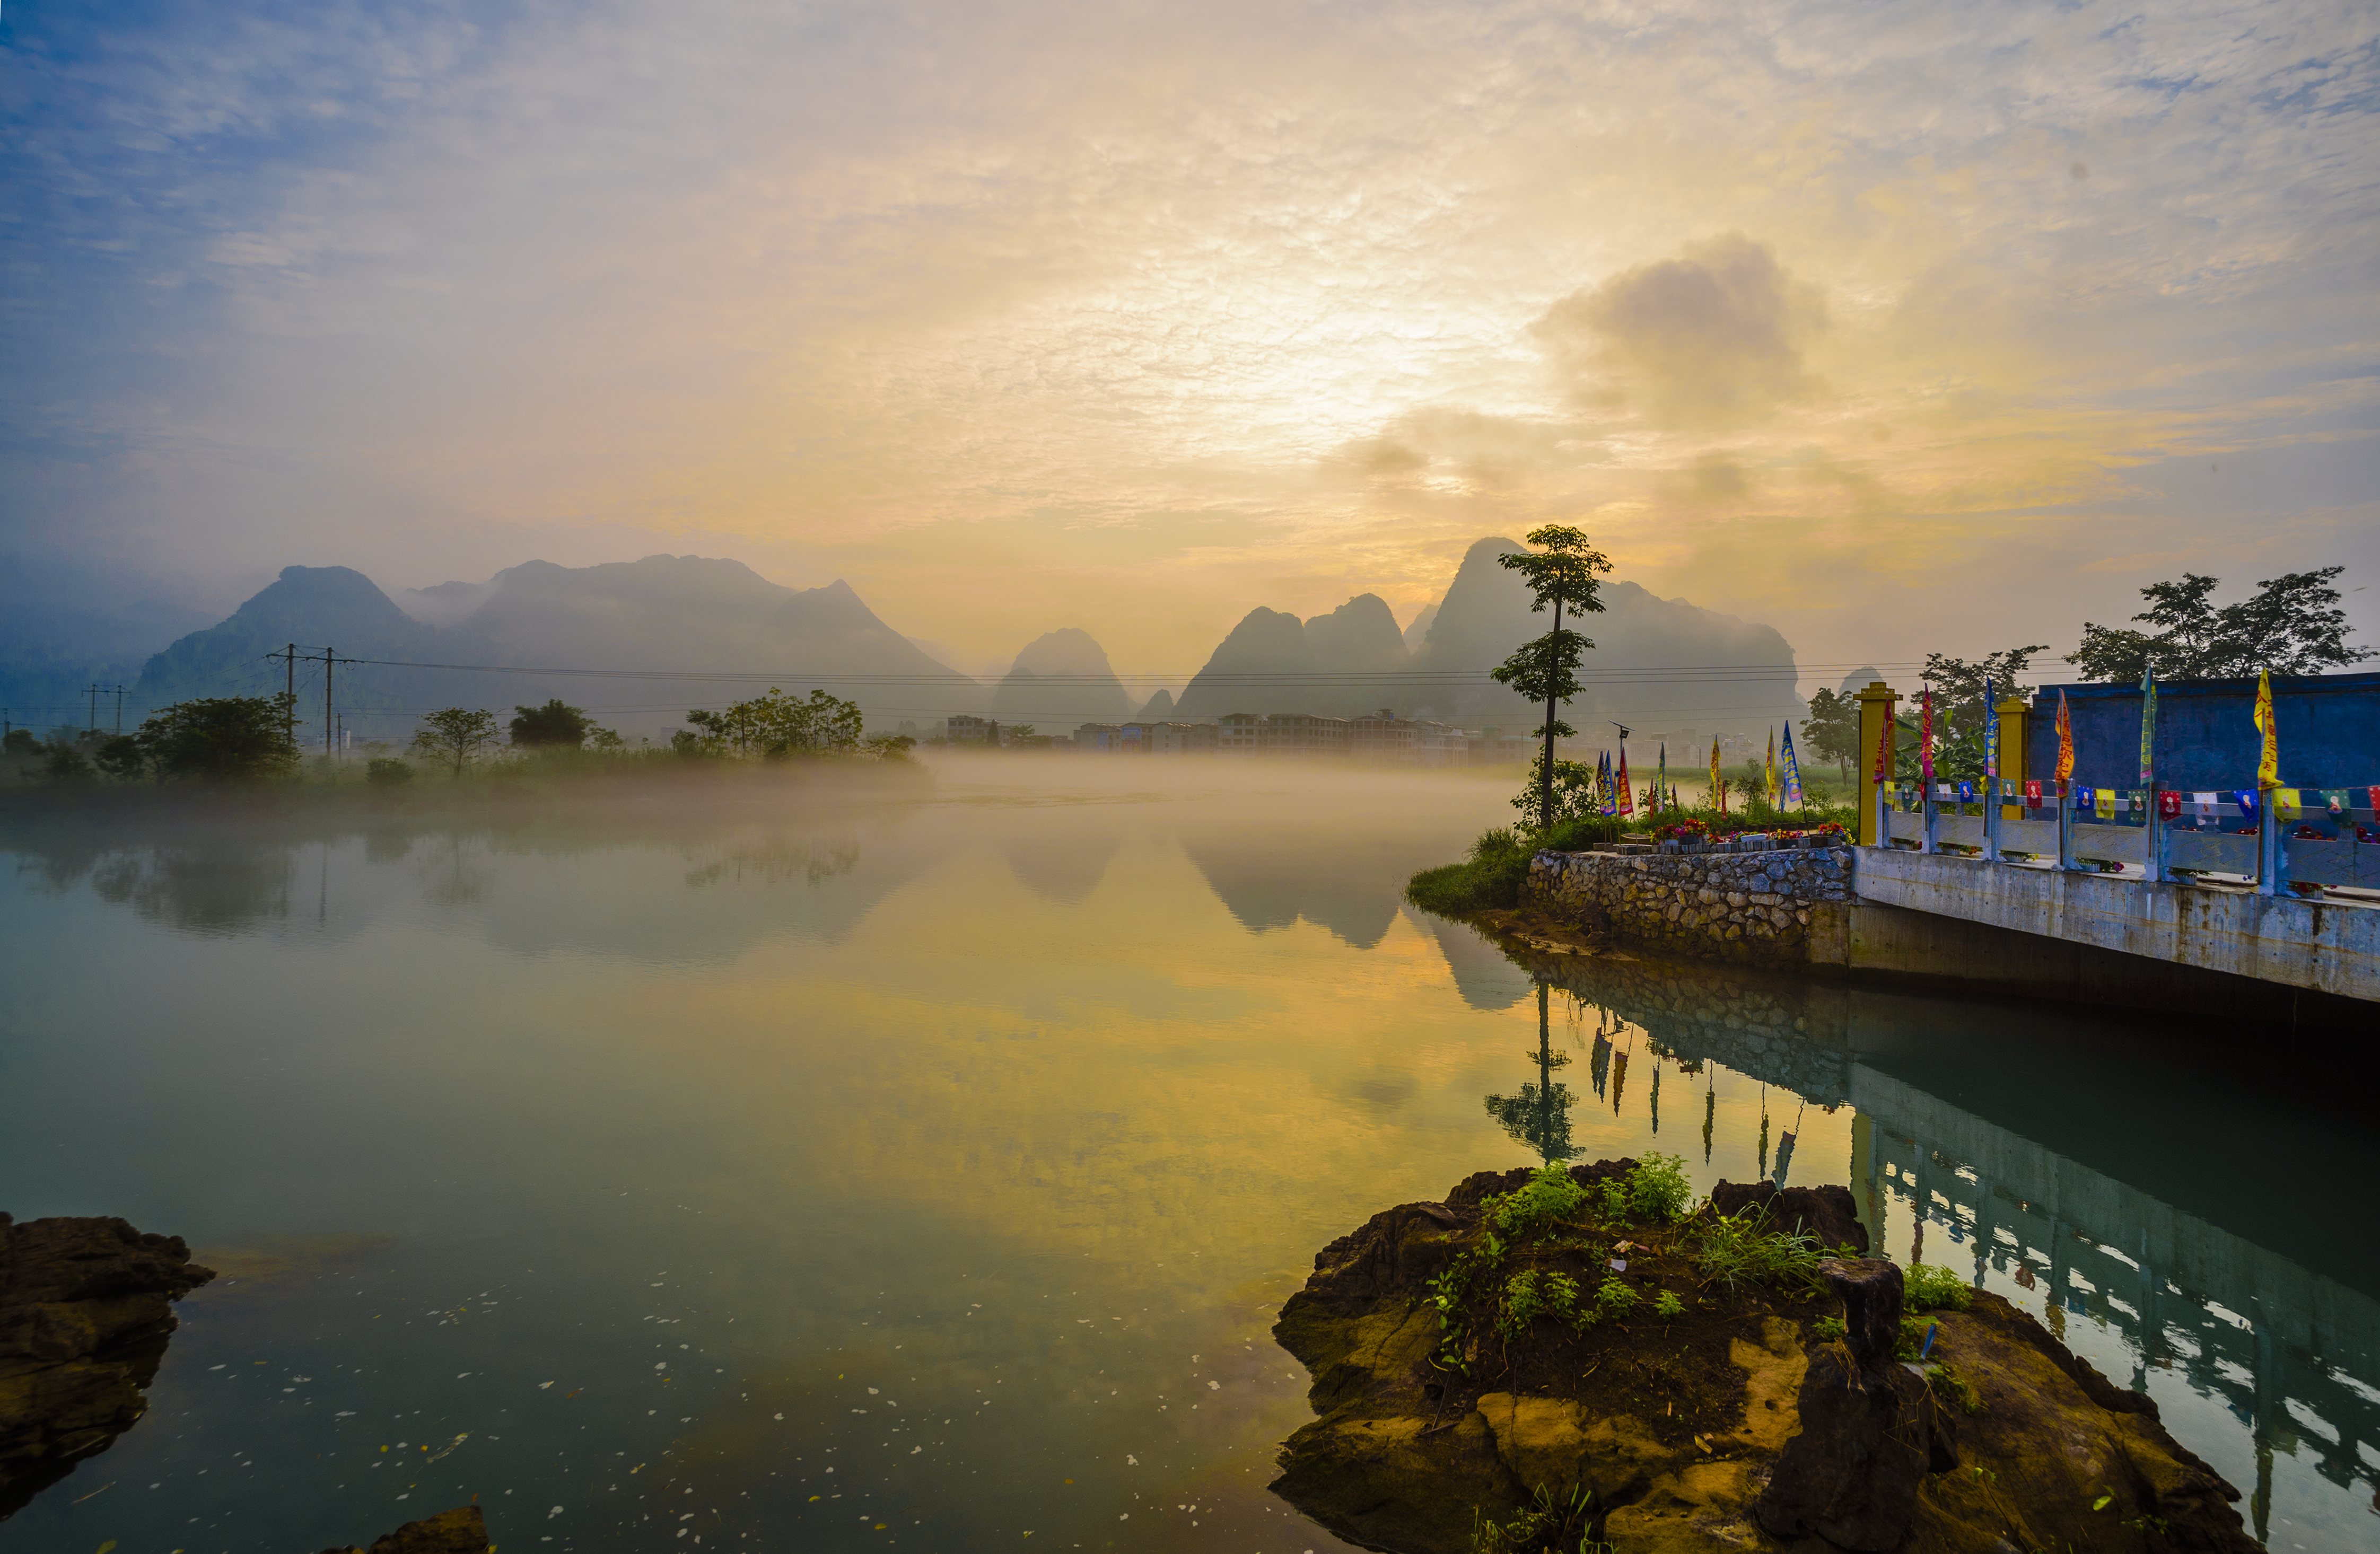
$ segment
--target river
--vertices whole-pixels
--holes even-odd
[[[18,1217],[100,1213],[187,1238],[223,1277],[188,1298],[142,1422],[0,1526],[0,1550],[303,1554],[477,1498],[511,1550],[1215,1548],[1288,1554],[1343,1548],[1266,1493],[1273,1446],[1306,1417],[1304,1372],[1267,1334],[1319,1247],[1380,1209],[1536,1157],[1523,1087],[1548,1076],[1567,1090],[1556,1124],[1583,1159],[1675,1151],[1694,1179],[1849,1183],[1891,1253],[1950,1264],[2045,1318],[2230,1479],[2276,1550],[2368,1548],[2380,1535],[2380,1253],[2355,1225],[2373,1132],[2352,1060],[2249,1033],[1804,985],[1633,961],[1531,966],[1400,902],[1402,880],[1509,816],[1501,785],[1463,774],[1342,774],[1190,759],[946,761],[922,792],[655,793],[468,814],[14,829],[0,901],[0,1207]]]

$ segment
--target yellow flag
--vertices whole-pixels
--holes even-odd
[[[2277,757],[2277,727],[2269,679],[2269,670],[2260,673],[2254,708],[2254,722],[2263,737],[2257,781],[2259,789],[2271,789],[2279,786]]]
[[[1723,799],[1721,792],[1720,753],[1718,739],[1715,736],[1710,758],[1710,803],[1723,812]]]
[[[1776,735],[1773,727],[1768,734],[1768,745],[1764,771],[1765,798],[1771,807],[1776,806],[1778,799],[1779,776],[1776,751]]]

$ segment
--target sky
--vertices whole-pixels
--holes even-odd
[[[2379,10],[2361,5],[1529,4],[940,0],[813,4],[89,4],[10,0],[0,13],[0,562],[30,590],[67,576],[219,613],[292,564],[354,565],[394,592],[540,558],[574,565],[662,552],[732,556],[792,587],[847,578],[896,628],[992,662],[1056,626],[1087,628],[1123,671],[1187,674],[1253,605],[1316,613],[1370,589],[1410,621],[1478,536],[1575,523],[1648,589],[1778,625],[1808,664],[1877,662],[2049,642],[2132,613],[2141,585],[2192,569],[2226,578],[2225,600],[2262,577],[2341,563],[2349,589],[2380,577]],[[2359,640],[2380,641],[2378,591],[2347,595]]]

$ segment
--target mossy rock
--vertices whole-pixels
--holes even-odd
[[[1625,1280],[1641,1298],[1624,1316],[1566,1321],[1545,1316],[1500,1334],[1478,1299],[1444,1331],[1430,1282],[1483,1246],[1497,1196],[1528,1182],[1518,1172],[1471,1177],[1440,1203],[1393,1208],[1321,1252],[1312,1279],[1283,1307],[1274,1334],[1310,1370],[1316,1419],[1283,1443],[1275,1491],[1339,1537],[1389,1554],[1467,1554],[1483,1523],[1505,1525],[1548,1501],[1588,1507],[1563,1533],[1565,1550],[1592,1536],[1628,1554],[1715,1549],[1992,1554],[2046,1548],[2242,1554],[2257,1548],[2232,1506],[2239,1493],[2165,1431],[2149,1399],[2112,1385],[2022,1312],[1990,1293],[1973,1292],[1964,1309],[1926,1313],[1937,1330],[1928,1363],[1944,1362],[1971,1390],[1976,1412],[1941,1401],[1925,1370],[1876,1351],[1876,1335],[1900,1330],[1900,1270],[1867,1257],[1820,1264],[1823,1280],[1724,1289],[1702,1283],[1694,1253],[1712,1209],[1677,1225],[1635,1226],[1586,1218],[1507,1249],[1496,1268]],[[1721,1184],[1718,1200],[1840,1235],[1850,1199],[1841,1188],[1748,1191]],[[1630,1169],[1624,1160],[1572,1168],[1572,1179],[1592,1187]],[[1822,1340],[1819,1322],[1849,1316],[1845,1336]],[[1650,1311],[1663,1291],[1682,1308],[1666,1321]],[[1826,1285],[1855,1303],[1889,1307],[1863,1317]],[[1500,1550],[1551,1546],[1525,1540],[1492,1543]]]

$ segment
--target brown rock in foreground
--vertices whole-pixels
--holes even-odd
[[[1506,1530],[1492,1545],[1520,1552],[1605,1539],[1625,1554],[1698,1554],[1714,1548],[1803,1554],[1990,1554],[2051,1548],[2252,1554],[2231,1487],[2163,1429],[2150,1399],[2114,1386],[2015,1306],[1981,1291],[1917,1319],[1936,1329],[1929,1366],[1912,1366],[1900,1269],[1879,1258],[1803,1265],[1801,1275],[1707,1283],[1699,1248],[1716,1221],[1709,1208],[1678,1225],[1615,1220],[1602,1193],[1632,1162],[1571,1168],[1585,1203],[1572,1217],[1524,1232],[1505,1223],[1489,1247],[1497,1194],[1519,1191],[1531,1173],[1472,1177],[1439,1203],[1390,1208],[1322,1252],[1306,1287],[1285,1304],[1274,1335],[1312,1371],[1315,1419],[1283,1444],[1275,1492],[1342,1538],[1392,1554],[1466,1554],[1484,1519]],[[1825,1201],[1767,1202],[1777,1229],[1820,1220]],[[1841,1339],[1817,1337],[1822,1317],[1845,1323]],[[1572,1318],[1543,1308],[1559,1286]],[[1770,1196],[1722,1188],[1739,1205]]]
[[[103,1450],[140,1418],[148,1404],[142,1391],[153,1378],[176,1321],[169,1304],[214,1277],[211,1269],[190,1265],[188,1249],[180,1238],[141,1233],[119,1218],[48,1218],[19,1225],[0,1212],[0,1519],[24,1507],[38,1491],[67,1475],[80,1459]]]
[[[322,1554],[487,1554],[490,1545],[482,1512],[477,1505],[451,1509],[438,1515],[406,1524],[375,1541],[368,1549],[354,1546],[324,1549]]]

